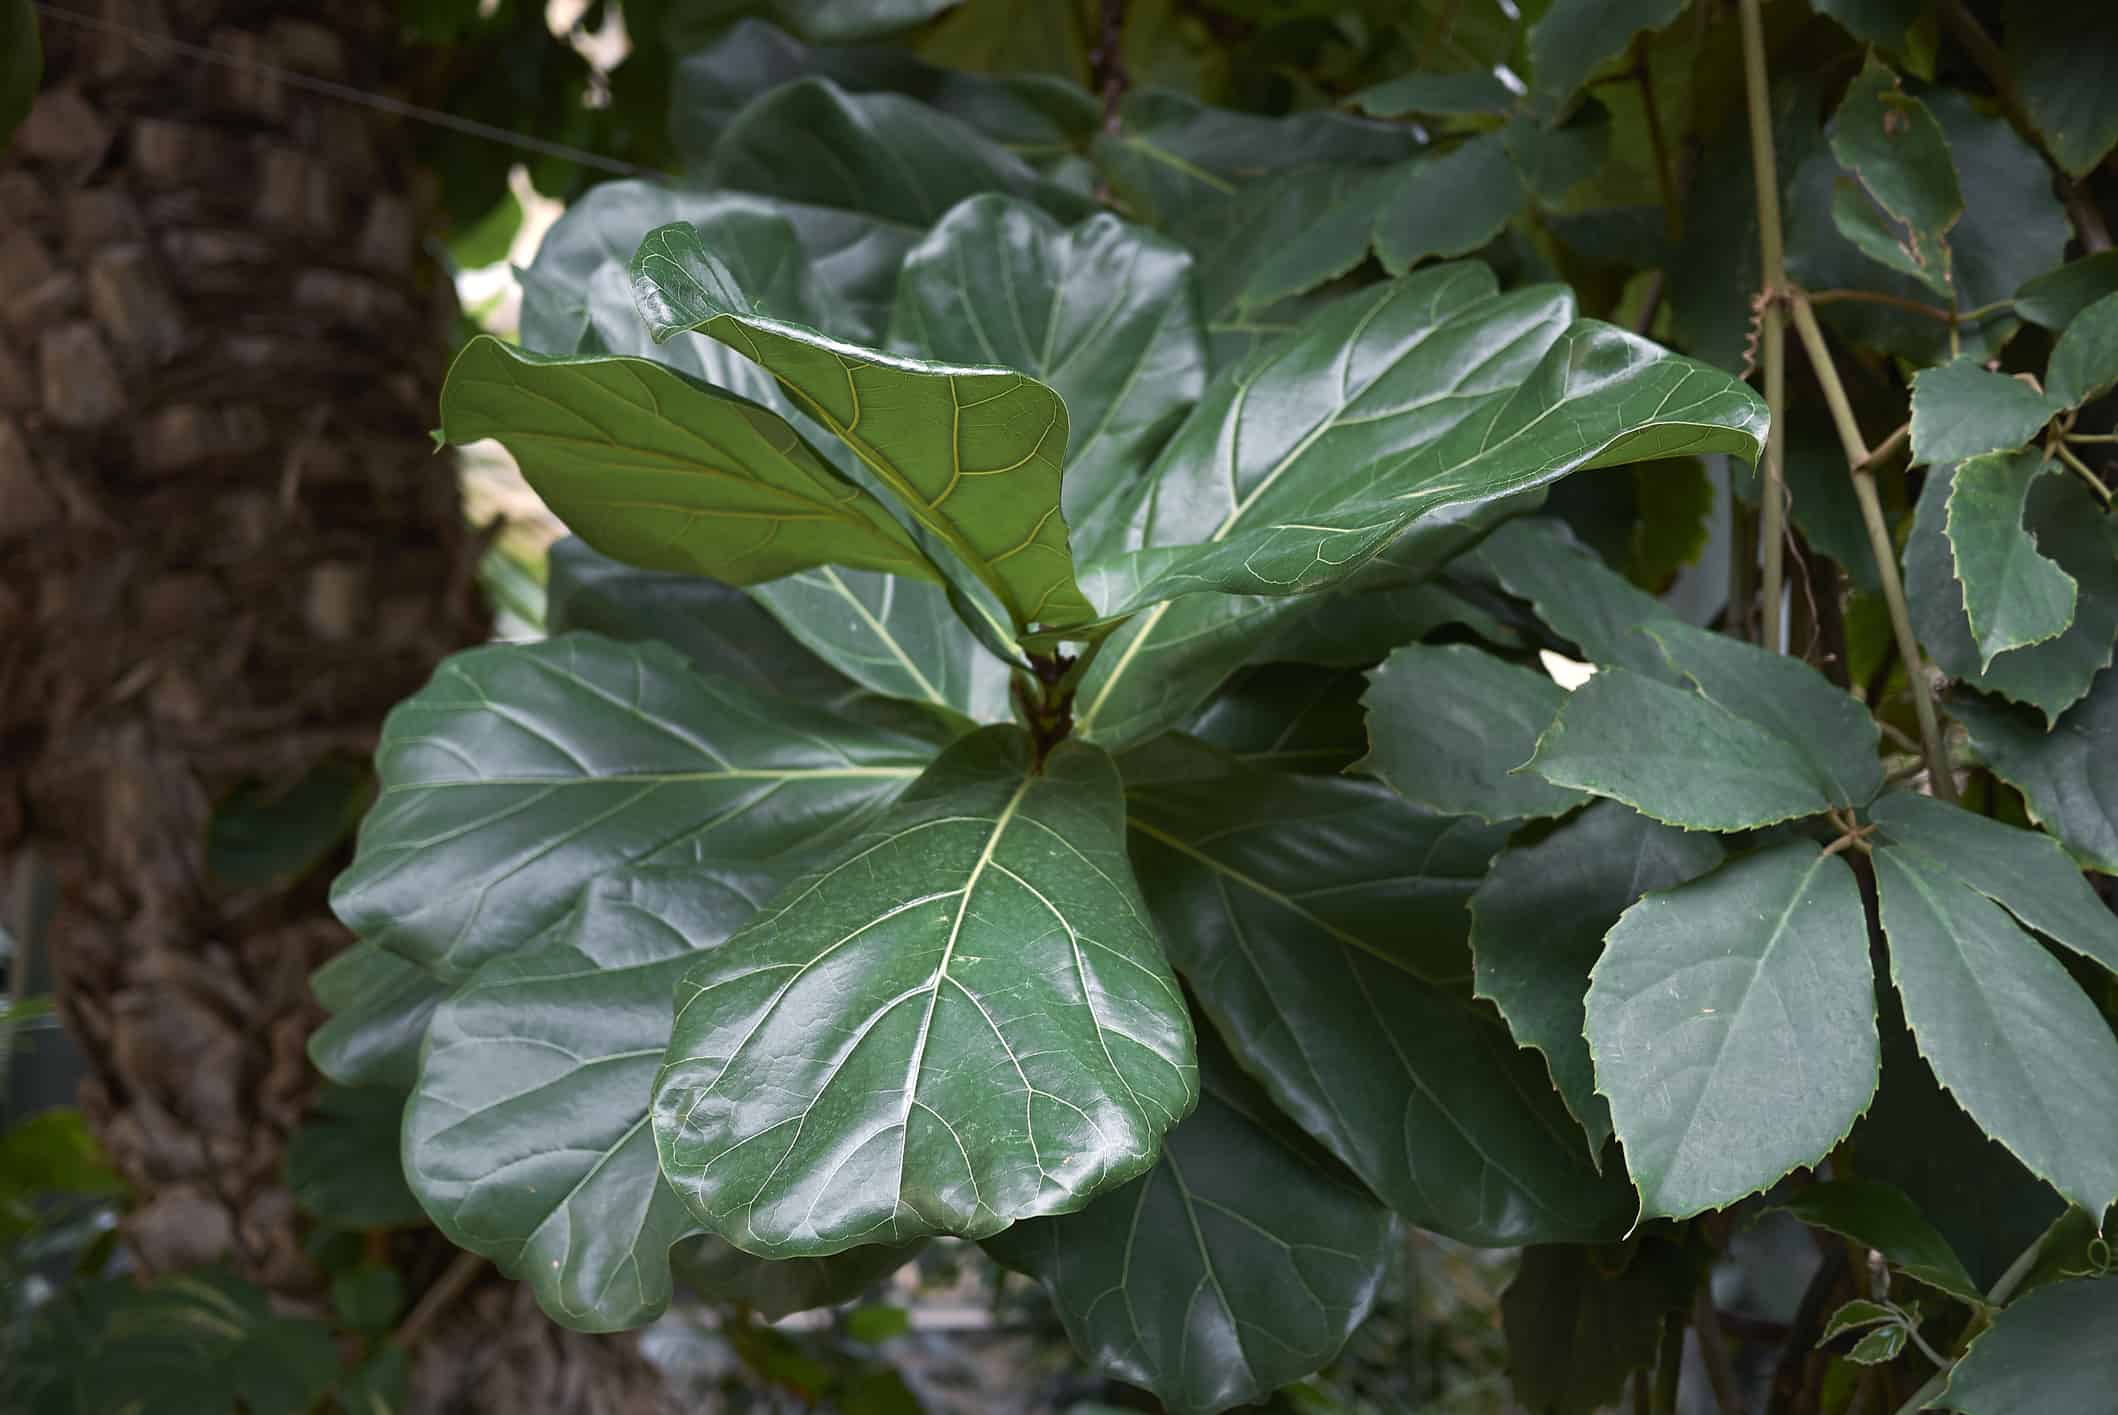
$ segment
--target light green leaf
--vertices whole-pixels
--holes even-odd
[[[306,1048],[311,1062],[328,1078],[347,1088],[385,1088],[401,1098],[416,1084],[419,1054],[432,1013],[451,989],[420,966],[386,951],[373,942],[355,943],[311,975],[311,990],[331,1017],[311,1034]]]
[[[993,1256],[1046,1284],[1076,1350],[1097,1369],[1152,1391],[1176,1415],[1204,1415],[1257,1401],[1329,1363],[1365,1316],[1382,1279],[1394,1227],[1389,1213],[1351,1174],[1282,1116],[1218,1045],[1201,1037],[1200,1106],[1167,1136],[1159,1162],[1148,1174],[1077,1213],[1020,1224],[985,1243]]]
[[[1498,1020],[1464,996],[1466,901],[1505,834],[1482,823],[1422,813],[1374,782],[1226,769],[1223,774],[1137,787],[1130,794],[1135,864],[1174,961],[1242,1065],[1263,1083],[1274,1102],[1411,1223],[1479,1245],[1610,1239],[1624,1233],[1633,1215],[1631,1197],[1614,1174],[1598,1180],[1582,1140],[1535,1056],[1516,1047]]]
[[[1476,135],[1444,154],[1410,163],[1405,177],[1382,200],[1373,222],[1376,255],[1391,274],[1400,274],[1428,258],[1466,255],[1490,242],[1523,207],[1526,193],[1500,133]]]
[[[658,644],[622,645],[588,633],[536,643],[476,648],[445,661],[427,687],[392,710],[377,752],[382,794],[363,826],[355,859],[333,886],[332,907],[355,932],[453,979],[558,922],[583,884],[624,867],[685,862],[701,855],[760,861],[856,826],[909,785],[948,734],[942,724],[913,712],[888,713],[880,703],[851,715],[760,696],[697,675],[674,651]]]
[[[1534,843],[1503,850],[1470,902],[1477,995],[1495,1003],[1519,1045],[1541,1052],[1558,1092],[1586,1133],[1592,1158],[1599,1156],[1612,1131],[1608,1103],[1596,1091],[1593,1065],[1584,1031],[1584,1005],[1591,970],[1603,951],[1605,935],[1644,892],[1672,889],[1715,868],[1726,858],[1715,836],[1670,829],[1614,802],[1596,802]]]
[[[823,567],[753,587],[751,593],[806,647],[863,686],[886,695],[950,708],[980,723],[1006,720],[1012,715],[1009,665],[981,644],[952,606],[947,592],[936,586],[885,574]]]
[[[2006,61],[2020,90],[2022,105],[2061,168],[2075,178],[2086,178],[2118,142],[2118,101],[2113,98],[2113,85],[2118,82],[2118,14],[2095,0],[2012,0],[2003,7]]]
[[[694,1212],[724,1239],[760,1256],[809,1256],[940,1233],[986,1238],[1019,1218],[1070,1211],[1152,1166],[1162,1132],[1188,1112],[1197,1095],[1191,1024],[1124,861],[1118,776],[1107,755],[1079,743],[1063,743],[1037,766],[1019,729],[990,727],[956,744],[872,827],[795,880],[745,928],[701,961],[680,985],[676,1030],[655,1088],[654,1129],[664,1172]]]
[[[1083,559],[1094,557],[1112,501],[1136,477],[1204,387],[1207,354],[1198,321],[1188,255],[1173,243],[1103,213],[1068,229],[1028,204],[989,194],[957,206],[905,259],[890,342],[899,352],[959,364],[993,365],[1016,370],[1046,383],[1062,398],[1071,427],[1061,499],[1074,546]]]
[[[4,150],[15,129],[27,115],[34,101],[42,76],[42,56],[35,5],[29,0],[6,0],[0,6],[0,53],[6,57],[0,60],[0,152]]]
[[[1599,68],[1621,56],[1639,31],[1661,29],[1672,23],[1686,8],[1686,0],[1554,0],[1529,30],[1528,52],[1535,91],[1549,99],[1562,101],[1572,96]]]
[[[2053,331],[2064,330],[2084,309],[2118,290],[2118,250],[2095,252],[2024,282],[2014,296],[2015,313],[2023,319]]]
[[[2036,541],[2022,526],[2024,511],[2033,482],[2048,469],[2042,451],[2028,449],[2012,454],[1992,454],[1966,460],[1956,470],[1948,502],[1946,529],[1952,548],[1957,579],[1963,587],[1966,616],[1986,671],[1999,653],[2058,637],[2074,620],[2077,589],[2076,580],[2038,552]]]
[[[939,576],[882,504],[836,471],[777,413],[644,360],[624,358],[555,358],[526,354],[489,335],[469,343],[453,365],[441,399],[444,435],[460,445],[492,436],[509,448],[533,488],[568,526],[600,551],[643,568],[708,576],[732,584],[750,584],[829,562],[928,580]]]
[[[2081,311],[2067,326],[2054,347],[2047,373],[2047,392],[2052,401],[2066,408],[2077,408],[2104,395],[2118,383],[2118,294],[2105,296]]]
[[[1918,854],[1890,845],[1874,853],[1883,926],[1889,938],[1892,975],[1914,1038],[1943,1086],[1984,1130],[2075,1204],[2099,1215],[2118,1198],[2118,1112],[2108,1101],[2118,1090],[2118,1038],[2059,963],[1996,906]]]
[[[2118,669],[2098,673],[2089,694],[2049,726],[2022,710],[1993,701],[1965,697],[1952,702],[1950,710],[1964,726],[1977,753],[1996,774],[2023,793],[2032,816],[2054,834],[2084,867],[2118,875]]]
[[[1858,177],[1863,187],[1902,229],[1901,237],[1911,264],[1934,289],[1947,291],[1953,284],[1948,233],[1964,213],[1965,205],[1947,138],[1938,120],[1918,98],[1904,92],[1895,74],[1871,54],[1832,118],[1829,135],[1832,154]]]
[[[1501,1317],[1507,1337],[1510,1375],[1517,1400],[1539,1415],[1591,1415],[1620,1401],[1628,1375],[1653,1365],[1667,1314],[1684,1309],[1691,1283],[1688,1261],[1671,1245],[1649,1242],[1630,1253],[1573,1245],[1537,1245],[1525,1249],[1521,1263],[1501,1300]]]
[[[1395,118],[1418,114],[1445,116],[1508,113],[1517,103],[1515,92],[1490,69],[1461,72],[1413,72],[1361,90],[1345,101],[1371,117]]]
[[[1915,1279],[1977,1306],[1985,1297],[1952,1248],[1901,1191],[1886,1184],[1864,1179],[1838,1179],[1809,1186],[1780,1206],[1810,1226],[1828,1230],[1881,1253],[1893,1265]],[[1842,1321],[1856,1304],[1850,1303],[1834,1317],[1824,1339],[1847,1327]],[[1888,1308],[1860,1318],[1861,1323],[1891,1318]]]
[[[1907,1342],[1908,1330],[1903,1324],[1881,1326],[1868,1332],[1852,1345],[1846,1353],[1846,1359],[1856,1364],[1866,1366],[1884,1365],[1896,1359],[1902,1352]]]
[[[1664,604],[1607,567],[1589,548],[1581,544],[1563,521],[1527,517],[1500,527],[1452,566],[1528,602],[1538,618],[1574,647],[1578,657],[1602,667],[1618,666],[1675,684],[1682,679],[1656,641],[1639,631],[1678,619]]]
[[[433,1015],[417,1088],[406,1108],[403,1139],[405,1173],[426,1212],[453,1242],[494,1260],[505,1274],[526,1280],[546,1314],[575,1330],[612,1331],[643,1325],[660,1314],[671,1298],[669,1247],[699,1229],[660,1173],[647,1113],[654,1079],[670,1037],[675,986],[703,950],[719,946],[754,914],[773,886],[763,874],[697,865],[607,877],[586,888],[568,918],[528,947],[484,963]]]
[[[2118,1279],[2105,1277],[2056,1283],[2040,1288],[2008,1305],[1951,1370],[1946,1388],[1922,1408],[1955,1410],[1965,1415],[2054,1415],[2061,1411],[2094,1411],[2108,1407],[2112,1390],[2118,1389],[2118,1344],[2109,1337],[2118,1320]]]
[[[2087,488],[2072,476],[2033,478],[2022,518],[2039,551],[2078,583],[2074,622],[2058,637],[2000,654],[1983,666],[1964,611],[1965,593],[1955,575],[1953,554],[1944,529],[1953,476],[1939,468],[1925,480],[1904,554],[1904,579],[1914,631],[1942,670],[1976,687],[2036,706],[2050,723],[2087,692],[2096,674],[2111,662],[2114,637],[2118,637],[2118,523],[2107,518]]]
[[[1591,975],[1584,1029],[1645,1216],[1680,1218],[1726,1206],[1826,1157],[1866,1109],[1878,1083],[1879,1055],[1864,906],[1852,871],[1805,840],[1762,850],[1670,891],[1650,894],[1618,920]]]
[[[2020,379],[1988,370],[1966,357],[1920,371],[1913,381],[1911,433],[1914,464],[1947,464],[1993,452],[2012,451],[2033,439],[2061,406]]]
[[[924,1240],[903,1246],[868,1245],[820,1258],[763,1259],[744,1252],[709,1234],[672,1249],[669,1262],[678,1282],[710,1305],[746,1307],[770,1322],[793,1313],[850,1302],[912,1261],[925,1246]]]
[[[2024,924],[2067,948],[2118,973],[2118,916],[2105,906],[2055,840],[2038,832],[2019,829],[1923,795],[1895,790],[1874,803],[1869,815],[1895,847],[1924,856],[1938,872],[2000,904]]]
[[[722,341],[773,373],[801,408],[854,450],[870,473],[1005,606],[1018,634],[1039,622],[1057,628],[1088,621],[1096,613],[1077,589],[1059,502],[1060,472],[1068,438],[1067,407],[1050,387],[1013,370],[949,365],[899,357],[839,343],[809,328],[755,315],[746,295],[688,227],[678,223],[650,233],[633,262],[635,296],[657,340],[696,330]]]
[[[1538,739],[1566,700],[1567,692],[1542,672],[1512,664],[1469,645],[1411,645],[1396,650],[1368,675],[1369,689],[1364,697],[1370,752],[1356,767],[1381,779],[1409,801],[1436,812],[1503,821],[1564,814],[1585,799],[1581,792],[1557,788],[1530,774],[1512,774],[1534,754]]]
[[[1088,199],[1043,177],[1021,159],[958,120],[902,93],[852,93],[823,77],[805,77],[761,95],[728,120],[696,174],[705,189],[749,192],[814,206],[861,213],[919,230],[929,228],[958,202],[984,191],[1002,191],[1031,200],[1065,220],[1077,219],[1092,209]]]
[[[1267,662],[1244,669],[1182,728],[1186,733],[1223,751],[1255,770],[1337,773],[1347,768],[1368,749],[1361,697],[1367,682],[1358,672],[1321,670],[1306,664]]]
[[[1866,1299],[1854,1299],[1844,1303],[1829,1318],[1818,1341],[1819,1347],[1846,1332],[1883,1323],[1898,1322],[1897,1310],[1883,1303]]]
[[[396,1142],[404,1101],[403,1093],[383,1088],[325,1085],[317,1092],[306,1115],[288,1138],[285,1155],[286,1184],[296,1203],[311,1216],[351,1228],[396,1228],[420,1226],[424,1218],[401,1170]]]

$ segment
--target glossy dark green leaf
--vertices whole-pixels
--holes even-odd
[[[1965,697],[1952,702],[1950,711],[1964,726],[1977,753],[1996,774],[2023,793],[2032,816],[2054,834],[2082,866],[2118,875],[2118,669],[2098,673],[2088,694],[2050,725],[2024,710],[1994,701]]]
[[[1538,739],[1565,701],[1566,691],[1542,672],[1512,664],[1469,645],[1411,645],[1397,650],[1368,675],[1369,687],[1364,699],[1371,750],[1359,768],[1383,780],[1409,801],[1436,812],[1502,821],[1563,814],[1584,800],[1582,792],[1555,787],[1537,776],[1515,771],[1534,755]]]
[[[758,586],[751,591],[796,638],[838,670],[878,693],[953,709],[977,722],[1001,721],[1011,717],[1009,666],[980,643],[952,606],[948,594],[939,587],[890,575],[825,566]]]
[[[1925,104],[1904,91],[1895,73],[1871,55],[1834,114],[1830,128],[1831,151],[1902,230],[1901,239],[1912,264],[1931,287],[1946,291],[1954,284],[1947,234],[1964,212],[1964,201],[1945,133]]]
[[[1458,72],[1412,72],[1362,90],[1346,101],[1371,117],[1394,118],[1417,114],[1443,116],[1506,113],[1517,103],[1515,92],[1489,69]]]
[[[988,728],[956,744],[874,825],[796,879],[750,924],[700,962],[680,985],[676,1030],[655,1088],[654,1127],[664,1172],[695,1213],[723,1238],[760,1256],[815,1255],[942,1232],[986,1238],[1019,1218],[1070,1211],[1152,1166],[1161,1132],[1188,1112],[1197,1094],[1190,1022],[1124,859],[1119,781],[1109,757],[1081,743],[1063,743],[1033,771],[1028,738],[1016,728]]]
[[[2049,397],[2063,408],[2075,408],[2101,397],[2118,383],[2118,295],[2109,295],[2084,308],[2069,322],[2054,348],[2048,368],[2046,390]]]
[[[1604,949],[1604,936],[1645,892],[1668,890],[1715,869],[1725,857],[1714,836],[1664,826],[1615,802],[1597,802],[1537,842],[1503,850],[1470,901],[1477,995],[1495,1003],[1519,1045],[1540,1051],[1561,1098],[1587,1134],[1590,1156],[1599,1156],[1612,1130],[1608,1102],[1595,1091],[1595,1074],[1584,1030],[1584,1006],[1591,970]]]
[[[1974,686],[2038,707],[2049,723],[2087,693],[2096,674],[2111,662],[2113,639],[2118,636],[2118,523],[2106,517],[2087,488],[2068,475],[2034,478],[2024,509],[2024,527],[2035,538],[2039,554],[2055,563],[2078,584],[2074,623],[2056,638],[2003,653],[1983,666],[1964,611],[1964,594],[1944,528],[1953,476],[1939,467],[1926,478],[1904,553],[1904,579],[1913,627],[1941,670]]]
[[[1030,205],[998,196],[981,196],[956,207],[905,260],[890,337],[893,347],[909,354],[964,365],[991,365],[1014,369],[1046,383],[1063,399],[1070,428],[1062,504],[1077,555],[1091,559],[1104,535],[1108,510],[1203,390],[1207,359],[1186,252],[1165,239],[1103,213],[1068,229]]]
[[[400,1168],[397,1141],[404,1094],[386,1088],[327,1085],[319,1089],[303,1119],[289,1137],[286,1149],[286,1182],[297,1204],[309,1215],[349,1228],[417,1227],[425,1218]]]
[[[651,233],[633,260],[635,298],[658,341],[696,330],[744,353],[776,376],[801,407],[856,452],[874,478],[1003,603],[1018,633],[1039,622],[1057,628],[1095,616],[1075,584],[1066,526],[1059,512],[1060,473],[1069,432],[1067,407],[1050,387],[1015,370],[917,361],[838,343],[810,328],[756,315],[748,297],[688,226],[676,224]]]
[[[1581,658],[1603,667],[1616,666],[1674,683],[1682,680],[1655,640],[1639,630],[1677,618],[1665,605],[1604,565],[1562,522],[1544,518],[1527,518],[1502,526],[1456,563],[1463,571],[1529,603],[1538,618],[1575,647]]]
[[[915,714],[844,714],[761,696],[699,676],[666,645],[620,644],[586,633],[536,643],[475,649],[446,660],[428,685],[388,717],[376,760],[383,792],[363,826],[355,861],[333,886],[333,909],[358,934],[456,979],[557,922],[587,882],[623,867],[684,862],[704,853],[725,859],[765,859],[850,827],[897,796],[931,759],[947,729]]]
[[[1177,1415],[1205,1415],[1261,1400],[1329,1363],[1369,1311],[1392,1248],[1391,1214],[1345,1168],[1299,1131],[1217,1045],[1202,1037],[1198,1109],[1169,1133],[1154,1170],[1077,1213],[1020,1224],[985,1243],[995,1257],[1046,1284],[1076,1350],[1099,1370],[1152,1391]]]
[[[2062,407],[2021,379],[1984,369],[1976,360],[1965,358],[1924,369],[1914,379],[1912,407],[1912,446],[1914,463],[1947,464],[1993,452],[2013,451],[2031,440]]]
[[[749,192],[825,208],[861,213],[924,231],[958,202],[983,191],[1002,191],[1034,201],[1065,220],[1088,214],[1087,199],[1041,176],[1024,161],[957,119],[897,92],[849,93],[827,78],[805,77],[761,95],[726,122],[697,173],[705,188]]]
[[[1893,791],[1877,801],[1868,813],[1894,847],[1923,856],[1942,874],[1998,903],[2024,924],[2067,948],[2118,973],[2118,916],[2105,906],[2055,840],[2035,831],[2019,829],[1909,791]]]
[[[2013,0],[2003,7],[2006,59],[2026,112],[2060,167],[2076,178],[2086,177],[2118,143],[2118,99],[2112,92],[2118,77],[2118,13],[2094,0]]]
[[[526,1280],[547,1315],[576,1330],[610,1331],[642,1325],[660,1314],[671,1298],[669,1248],[699,1228],[661,1176],[649,1122],[649,1100],[671,1031],[676,984],[702,952],[723,944],[771,894],[771,879],[758,873],[697,865],[618,875],[589,886],[568,918],[530,946],[483,964],[433,1015],[416,1090],[406,1108],[403,1145],[405,1172],[424,1210],[453,1242],[493,1259],[506,1274]]]
[[[1367,682],[1358,672],[1322,670],[1307,664],[1268,662],[1243,670],[1185,725],[1184,732],[1223,751],[1255,770],[1338,773],[1351,765],[1367,751],[1366,727],[1360,699]]]
[[[1528,49],[1535,91],[1551,100],[1563,101],[1580,88],[1596,70],[1624,54],[1635,35],[1644,30],[1658,30],[1672,23],[1685,8],[1688,0],[1554,0],[1529,30]]]
[[[1281,239],[1259,252],[1240,290],[1240,305],[1247,311],[1270,310],[1286,297],[1304,295],[1349,274],[1367,260],[1376,241],[1379,223],[1409,201],[1413,171],[1424,166],[1421,158],[1385,167],[1325,170],[1293,175],[1293,191],[1266,192],[1273,205],[1300,204],[1307,218],[1299,240]],[[1322,197],[1313,204],[1306,198],[1312,190]],[[1229,213],[1239,221],[1249,211]],[[1473,241],[1461,249],[1469,249],[1484,242]],[[1227,204],[1237,206],[1241,193]],[[1252,222],[1254,234],[1263,223]]]
[[[1396,185],[1374,215],[1375,254],[1392,274],[1400,274],[1428,258],[1466,255],[1490,242],[1522,208],[1525,196],[1515,165],[1499,133],[1477,135],[1446,153],[1410,165],[1405,180]]]
[[[1457,626],[1496,648],[1521,649],[1526,643],[1520,630],[1495,613],[1448,586],[1430,582],[1320,596],[1311,611],[1292,620],[1258,647],[1256,655],[1260,662],[1278,660],[1345,668],[1371,666],[1396,649],[1448,626]]]
[[[2060,964],[1994,904],[1918,854],[1886,845],[1874,857],[1884,928],[1889,938],[1892,975],[1913,1036],[1942,1084],[1984,1130],[2075,1204],[2097,1214],[2118,1200],[2118,1111],[2107,1102],[2118,1089],[2118,1044],[2109,1025]]]
[[[2089,1412],[2109,1408],[2112,1390],[2118,1389],[2118,1344],[2109,1337],[2118,1320],[2118,1278],[2103,1277],[2050,1284],[2009,1304],[1973,1343],[1950,1373],[1946,1389],[1922,1408],[1959,1411],[1964,1415],[2053,1415],[2060,1411]]]
[[[1134,860],[1173,959],[1244,1068],[1259,1078],[1277,1105],[1349,1166],[1391,1207],[1417,1225],[1479,1245],[1608,1239],[1625,1232],[1633,1212],[1631,1197],[1615,1173],[1598,1180],[1577,1130],[1535,1056],[1515,1046],[1498,1020],[1463,994],[1468,898],[1504,834],[1497,827],[1420,812],[1376,783],[1314,776],[1280,776],[1232,768],[1220,775],[1137,787],[1130,794]]]
[[[1805,840],[1766,849],[1667,892],[1649,894],[1611,929],[1587,994],[1585,1033],[1645,1215],[1678,1218],[1726,1206],[1827,1155],[1854,1125],[1876,1089],[1879,1055],[1864,906],[1852,870]]]
[[[1804,1223],[1833,1232],[1881,1253],[1893,1266],[1920,1281],[1974,1305],[1983,1302],[1983,1293],[1946,1240],[1900,1190],[1883,1183],[1862,1179],[1839,1179],[1808,1186],[1781,1206]]]
[[[42,77],[42,54],[34,3],[29,0],[6,0],[0,7],[0,63],[0,151],[4,149],[14,130],[29,113]]]
[[[1628,1375],[1653,1365],[1667,1314],[1685,1307],[1691,1280],[1684,1257],[1671,1245],[1649,1242],[1630,1252],[1573,1245],[1529,1246],[1501,1301],[1501,1316],[1508,1343],[1509,1371],[1517,1401],[1536,1415],[1594,1415],[1621,1400]]]
[[[2077,591],[2075,579],[2038,552],[2036,540],[2023,527],[2023,514],[2034,481],[2049,470],[2041,450],[2029,449],[2010,454],[1993,454],[1965,460],[1956,470],[1948,503],[1946,526],[1958,582],[1962,585],[1966,616],[1985,671],[1999,653],[2059,637],[2074,620]]]
[[[319,1003],[332,1015],[311,1034],[306,1048],[311,1061],[326,1077],[344,1087],[388,1089],[401,1098],[416,1084],[419,1054],[432,1013],[451,989],[420,966],[388,952],[375,943],[363,941],[352,945],[311,975],[311,988]]]
[[[2088,255],[2028,280],[2014,295],[2015,312],[2025,320],[2054,331],[2064,330],[2085,308],[2118,290],[2118,249]]]
[[[773,1259],[758,1258],[708,1234],[679,1246],[670,1253],[670,1265],[679,1283],[709,1305],[745,1307],[769,1321],[797,1312],[852,1301],[914,1259],[924,1246],[924,1242],[901,1246],[865,1245],[825,1257]]]
[[[373,777],[364,763],[340,755],[320,760],[300,778],[276,790],[254,781],[239,787],[216,806],[206,831],[205,861],[209,875],[221,886],[233,889],[262,889],[292,883],[316,868],[354,830],[374,791]]]

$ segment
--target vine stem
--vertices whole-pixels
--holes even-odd
[[[1822,331],[1807,300],[1797,291],[1791,302],[1792,320],[1808,355],[1843,446],[1887,606],[1898,652],[1904,667],[1920,731],[1922,751],[1931,774],[1934,794],[1953,804],[1956,793],[1923,660],[1911,624],[1893,541],[1875,485],[1873,470],[1875,459],[1866,445]]]
[[[425,1336],[441,1313],[466,1289],[485,1267],[485,1258],[468,1251],[460,1251],[390,1336],[391,1345],[410,1351]]]
[[[1762,562],[1761,642],[1770,652],[1782,652],[1782,589],[1787,506],[1783,467],[1785,391],[1785,330],[1782,303],[1787,288],[1776,160],[1770,110],[1760,0],[1741,0],[1740,17],[1753,172],[1760,229],[1761,274],[1764,287],[1760,318],[1763,373],[1770,425],[1763,461],[1760,543]]]
[[[2046,1243],[2067,1219],[2068,1215],[2062,1214],[2019,1254],[1987,1293],[1984,1303],[1988,1309],[2003,1307],[2033,1271]],[[1926,1403],[1944,1390],[1953,1366],[1946,1363],[1898,1409],[1896,1415],[1915,1415]]]
[[[2058,457],[2079,475],[2084,478],[2108,508],[2113,503],[2113,492],[2084,461],[2062,442],[2053,444]]]

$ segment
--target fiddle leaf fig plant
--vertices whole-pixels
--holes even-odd
[[[935,1240],[967,1240],[1043,1284],[1084,1359],[1187,1413],[1255,1401],[1330,1364],[1383,1287],[1399,1225],[1527,1255],[1504,1307],[1520,1391],[1540,1409],[1675,1408],[1673,1332],[1713,1314],[1704,1278],[1735,1219],[1770,1208],[1862,1244],[1923,1299],[1822,1292],[1801,1349],[1875,1327],[1854,1360],[1902,1364],[1999,1411],[2010,1362],[2044,1350],[2009,1299],[2082,1256],[2118,1197],[2118,919],[2081,872],[2118,861],[2118,533],[2095,461],[2118,407],[2118,269],[2061,250],[2089,182],[2055,70],[2002,120],[1975,106],[1870,7],[1822,5],[1800,33],[1839,57],[1775,95],[1760,81],[1782,40],[1718,7],[1553,0],[1464,62],[1372,74],[1344,112],[1245,113],[1120,77],[1099,97],[1047,77],[952,73],[898,49],[816,49],[747,20],[679,68],[674,131],[698,186],[611,182],[573,205],[525,276],[521,341],[471,340],[441,394],[445,441],[498,440],[572,535],[550,553],[547,638],[460,653],[387,721],[377,795],[332,903],[361,941],[318,976],[320,1069],[397,1099],[408,1188],[443,1233],[528,1283],[555,1320],[598,1331],[650,1322],[679,1289],[773,1313],[844,1299]],[[1616,91],[1719,63],[1746,74],[1724,116],[1702,82],[1672,106],[1709,156],[1680,183],[1657,114]],[[1944,1181],[1963,1148],[2023,1214],[2072,1213],[2013,1263]],[[1790,407],[1789,329],[1819,395]],[[2037,1303],[2069,1320],[2110,1305],[2099,1294]],[[1823,1328],[1854,1297],[1885,1316]]]

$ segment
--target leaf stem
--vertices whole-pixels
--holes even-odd
[[[1782,580],[1787,503],[1783,470],[1785,391],[1785,336],[1783,302],[1787,287],[1776,158],[1773,136],[1760,0],[1741,0],[1740,14],[1753,173],[1759,222],[1763,305],[1761,313],[1762,364],[1770,424],[1763,462],[1760,540],[1762,559],[1761,644],[1773,653],[1782,652]]]
[[[1893,539],[1883,512],[1873,476],[1874,456],[1865,445],[1854,413],[1822,331],[1804,294],[1796,292],[1791,303],[1793,322],[1807,352],[1843,446],[1887,606],[1899,655],[1903,663],[1920,731],[1922,750],[1931,772],[1934,794],[1953,804],[1957,795],[1922,658],[1911,625]]]
[[[2069,432],[2065,437],[2068,442],[2080,444],[2097,444],[2118,443],[2118,432],[2102,434],[2078,434]]]
[[[423,1294],[410,1312],[390,1335],[389,1342],[400,1349],[411,1350],[424,1337],[442,1312],[465,1291],[486,1266],[486,1259],[475,1253],[460,1250],[440,1276]]]
[[[2089,466],[2067,447],[2064,442],[2054,443],[2054,451],[2069,467],[2086,480],[2108,509],[2114,500],[2112,491]]]
[[[1852,289],[1828,289],[1806,292],[1813,305],[1845,302],[1873,303],[1916,314],[1945,323],[1956,323],[1963,318],[1940,306],[1881,292]]]

